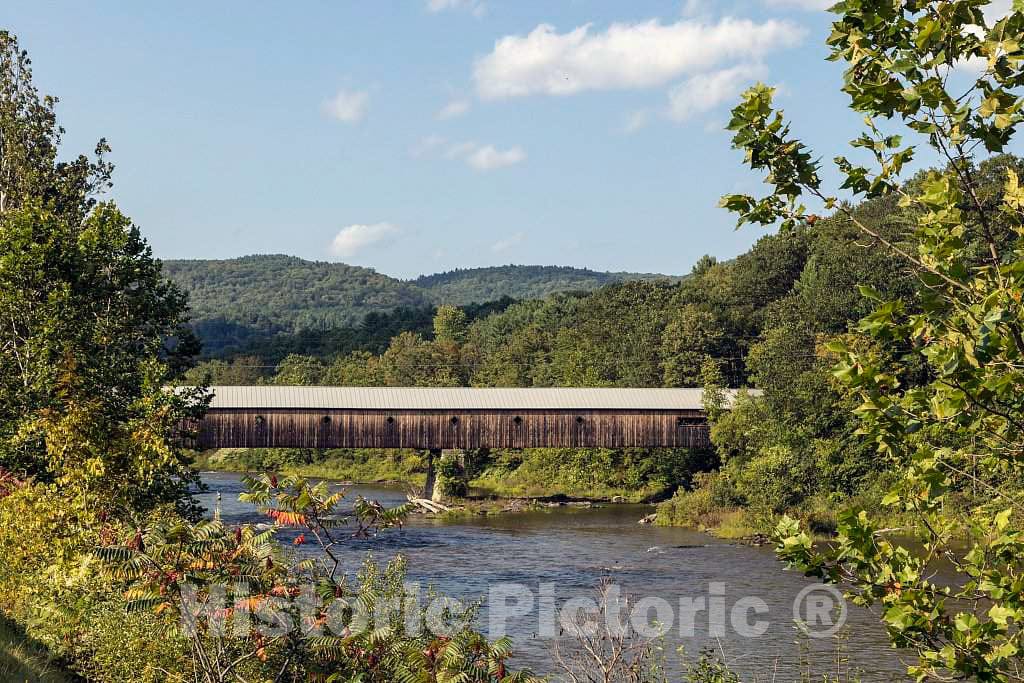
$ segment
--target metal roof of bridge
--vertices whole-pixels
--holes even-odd
[[[463,388],[385,387],[283,386],[213,386],[211,409],[245,409],[268,408],[289,409],[484,410],[703,410],[701,388]],[[735,398],[737,390],[726,390],[727,404]],[[751,394],[761,394],[756,390],[750,390]]]

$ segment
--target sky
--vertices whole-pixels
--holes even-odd
[[[109,140],[116,169],[111,197],[138,224],[160,258],[228,258],[257,253],[285,253],[313,260],[349,262],[402,278],[453,269],[513,263],[575,266],[614,271],[686,273],[704,253],[731,259],[766,233],[758,228],[734,229],[734,217],[716,206],[722,193],[759,191],[759,178],[746,170],[724,127],[741,90],[758,80],[773,85],[795,131],[822,159],[832,159],[859,130],[860,117],[847,109],[839,65],[825,61],[829,0],[416,0],[267,2],[241,1],[150,3],[3,0],[0,25],[16,33],[31,58],[39,90],[58,96],[66,154],[90,151],[101,136]]]

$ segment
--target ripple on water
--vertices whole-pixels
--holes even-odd
[[[520,583],[537,592],[541,583],[554,583],[557,600],[592,596],[594,588],[603,577],[610,577],[634,597],[656,596],[677,607],[680,599],[707,597],[711,582],[724,583],[727,609],[742,596],[758,596],[769,606],[770,629],[760,638],[746,639],[729,633],[721,640],[709,637],[706,616],[698,614],[693,638],[681,638],[677,628],[666,637],[666,650],[670,655],[670,668],[677,668],[676,647],[683,646],[691,655],[707,645],[724,652],[731,665],[751,679],[795,680],[798,653],[792,615],[792,599],[810,581],[793,572],[784,572],[770,549],[729,544],[689,530],[642,526],[635,522],[650,510],[641,506],[616,505],[592,509],[558,508],[493,517],[461,519],[451,522],[413,518],[404,529],[387,532],[375,538],[352,541],[343,565],[346,572],[355,573],[368,552],[379,562],[402,554],[408,559],[409,581],[434,586],[439,592],[468,603],[485,597],[490,587],[498,583]],[[850,606],[848,654],[852,667],[864,670],[862,681],[890,681],[906,670],[897,653],[890,649],[885,633],[872,615]],[[229,523],[265,521],[254,508],[236,500],[243,488],[238,474],[212,473],[202,475],[211,490],[200,498],[211,509],[219,491],[222,518]],[[543,673],[551,669],[549,643],[534,637],[538,625],[535,614],[509,621],[509,631],[516,643],[515,663]],[[393,507],[406,501],[403,490],[358,485],[351,491]],[[825,667],[832,667],[832,641],[810,641],[812,655]],[[484,605],[477,626],[486,627],[489,614]],[[296,534],[284,532],[282,539],[288,541]],[[307,544],[299,552],[314,552]]]

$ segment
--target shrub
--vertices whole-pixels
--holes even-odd
[[[166,681],[168,672],[183,671],[186,650],[183,641],[175,636],[174,624],[153,614],[126,615],[123,595],[97,573],[97,563],[90,558],[92,547],[126,528],[117,522],[105,522],[88,509],[76,509],[50,486],[27,484],[17,487],[0,501],[0,608],[28,638],[43,645],[70,668],[94,681]]]

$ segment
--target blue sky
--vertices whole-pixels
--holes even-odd
[[[0,24],[14,31],[33,58],[36,82],[44,92],[57,94],[68,153],[89,150],[100,136],[109,138],[117,167],[113,198],[137,222],[162,258],[225,258],[254,253],[278,253],[364,265],[400,278],[449,269],[511,263],[574,265],[599,269],[683,273],[705,252],[727,259],[745,250],[763,231],[751,228],[734,232],[732,216],[715,207],[721,193],[758,190],[722,127],[741,87],[758,79],[780,86],[780,101],[800,135],[826,160],[857,132],[858,117],[845,109],[838,65],[824,61],[829,19],[819,0],[669,1],[573,0],[394,0],[390,2],[209,2],[147,3],[4,0]]]

